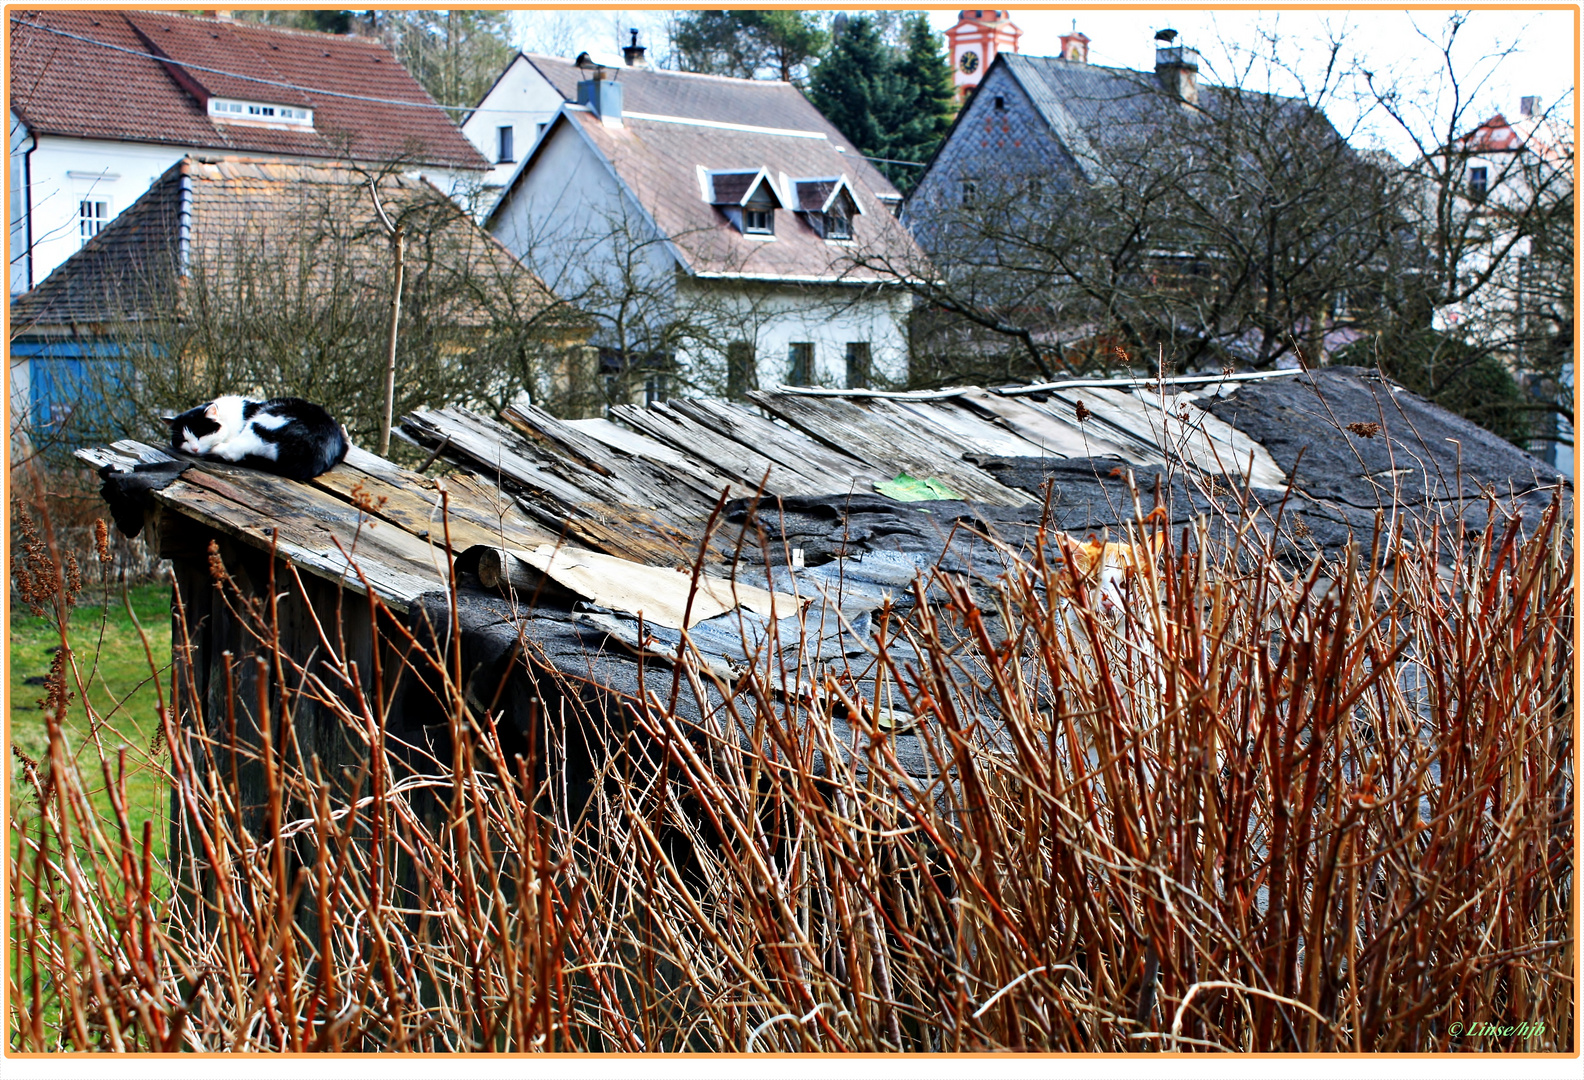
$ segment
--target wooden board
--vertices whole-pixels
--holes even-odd
[[[1019,457],[1038,457],[1053,456],[1047,448],[1026,439],[1004,426],[984,418],[970,409],[956,404],[949,399],[933,402],[918,402],[907,399],[891,399],[901,413],[916,418],[924,430],[945,430],[976,454],[994,456]]]
[[[1070,409],[1063,413],[1040,408],[1037,402],[1008,398],[982,391],[962,395],[957,401],[993,419],[1025,439],[1044,448],[1047,456],[1066,458],[1110,457],[1142,464],[1153,460],[1126,440],[1116,438],[1105,425],[1093,422],[1080,424]]]
[[[902,471],[921,479],[935,477],[968,499],[995,505],[1025,505],[1033,501],[1023,493],[1003,486],[987,473],[941,449],[939,445],[852,402],[834,398],[813,398],[797,394],[750,391],[750,398],[810,436],[889,473],[893,478]]]
[[[866,463],[811,439],[801,431],[773,422],[754,410],[729,403],[704,399],[688,399],[670,403],[674,410],[802,475],[826,494],[845,493],[851,490],[868,490],[873,483],[890,479]]]
[[[771,458],[662,405],[647,407],[623,405],[611,409],[614,418],[644,434],[667,443],[692,457],[709,462],[712,467],[730,477],[733,483],[730,495],[735,498],[752,496],[763,481],[766,493],[772,497],[827,494],[821,485],[775,461]]]

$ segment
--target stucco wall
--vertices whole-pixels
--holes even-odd
[[[539,125],[548,123],[563,102],[561,96],[525,58],[518,56],[462,126],[463,133],[494,167],[481,178],[484,186],[498,189],[508,182],[522,160],[529,152],[537,137]],[[498,162],[498,127],[513,127],[513,161]]]

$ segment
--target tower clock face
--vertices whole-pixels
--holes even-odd
[[[960,56],[959,66],[962,72],[966,74],[971,74],[975,72],[979,65],[979,55],[975,52],[971,50],[965,52]]]

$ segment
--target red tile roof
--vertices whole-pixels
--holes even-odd
[[[10,105],[32,132],[82,138],[155,143],[221,151],[365,161],[407,160],[414,164],[483,171],[490,165],[388,50],[369,38],[312,33],[163,12],[14,10],[10,12]],[[314,109],[312,131],[215,122],[206,113],[207,95]]]

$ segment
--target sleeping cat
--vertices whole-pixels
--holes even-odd
[[[345,457],[349,445],[344,430],[323,407],[299,398],[287,397],[261,401],[228,394],[170,419],[172,447],[186,453],[262,469],[302,482],[329,471]]]

